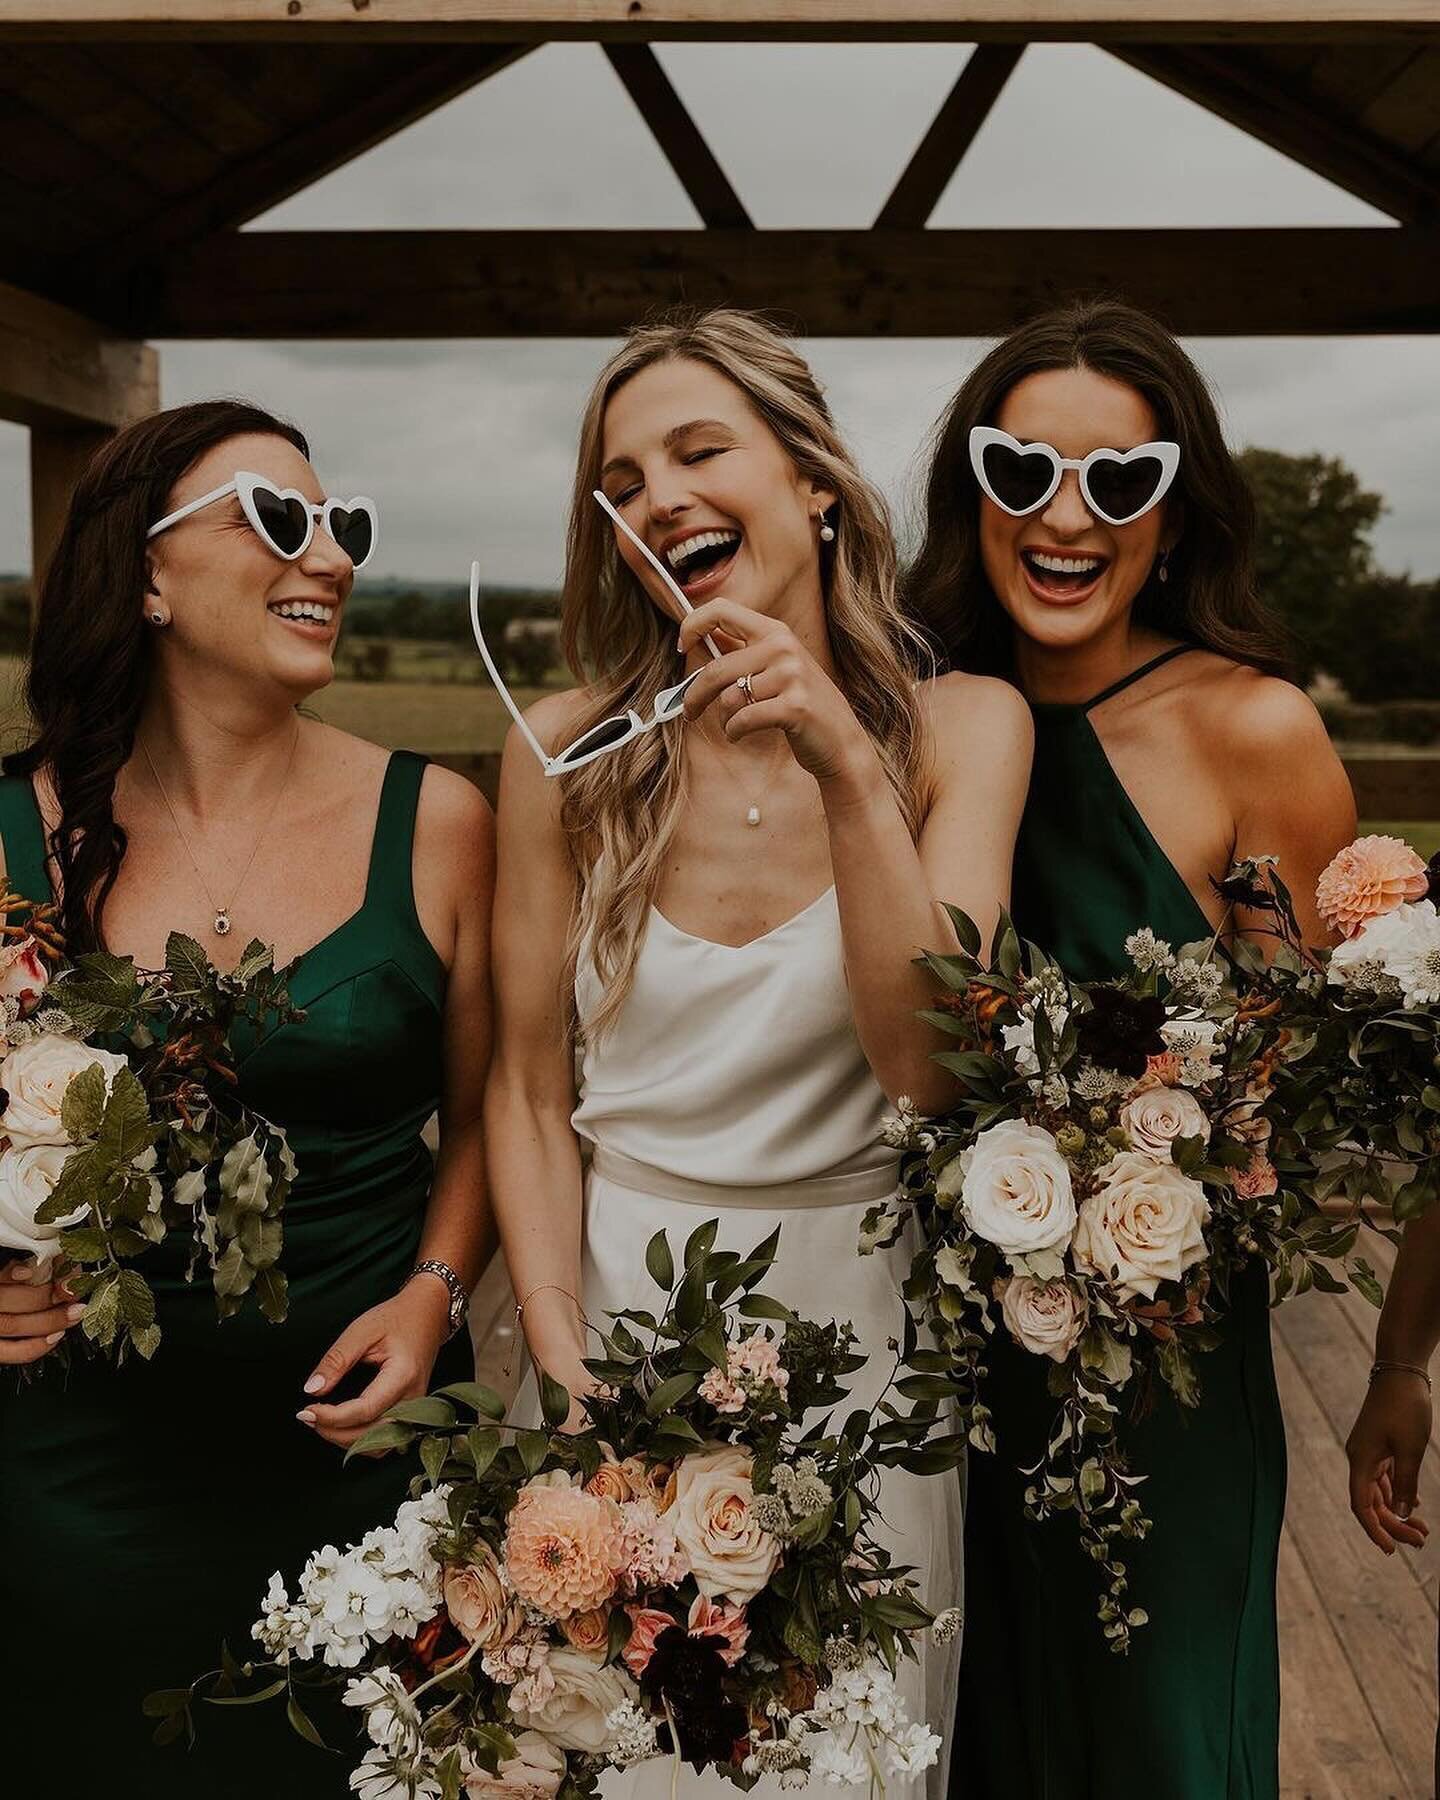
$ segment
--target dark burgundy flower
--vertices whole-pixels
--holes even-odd
[[[1149,1056],[1163,1053],[1165,1045],[1159,1029],[1167,1014],[1164,1004],[1159,998],[1136,998],[1111,987],[1100,986],[1088,991],[1092,1010],[1080,1016],[1076,1023],[1080,1053],[1101,1067],[1138,1079],[1146,1073]]]
[[[678,1624],[657,1636],[654,1652],[640,1680],[642,1694],[654,1712],[663,1716],[667,1705],[680,1739],[678,1749],[682,1758],[698,1771],[711,1764],[730,1763],[735,1745],[748,1734],[748,1719],[745,1708],[727,1697],[725,1690],[726,1665],[721,1653],[726,1641],[712,1636],[693,1636]]]
[[[1440,851],[1430,859],[1427,868],[1428,885],[1427,898],[1440,905]]]

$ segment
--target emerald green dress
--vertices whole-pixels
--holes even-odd
[[[1062,1514],[1039,1525],[1025,1520],[1019,1467],[1039,1461],[1053,1407],[1045,1390],[1045,1362],[998,1338],[991,1355],[990,1395],[998,1453],[970,1455],[966,1508],[966,1620],[951,1781],[952,1800],[1276,1800],[1279,1696],[1275,1585],[1286,1476],[1284,1433],[1270,1347],[1266,1276],[1257,1264],[1236,1291],[1219,1348],[1199,1358],[1202,1403],[1187,1415],[1166,1395],[1147,1419],[1127,1433],[1135,1469],[1149,1475],[1138,1496],[1154,1524],[1146,1542],[1124,1547],[1133,1601],[1151,1614],[1126,1658],[1111,1653],[1097,1620],[1098,1572],[1080,1552],[1072,1519]],[[1013,911],[1021,934],[1058,956],[1072,978],[1101,979],[1120,971],[1125,938],[1144,924],[1175,945],[1209,935],[1210,925],[1118,781],[1089,718],[1093,708],[1177,653],[1174,649],[1082,706],[1035,704],[1035,766],[1017,847]]]
[[[162,1245],[144,1264],[158,1298],[163,1340],[152,1363],[76,1359],[67,1378],[58,1367],[20,1388],[0,1370],[0,1684],[8,1728],[0,1758],[5,1792],[74,1800],[113,1795],[129,1800],[339,1800],[357,1756],[354,1712],[329,1716],[326,1737],[348,1753],[328,1756],[292,1734],[275,1703],[255,1710],[199,1705],[199,1745],[154,1748],[140,1704],[148,1690],[182,1686],[216,1665],[222,1637],[242,1659],[259,1650],[249,1639],[270,1572],[280,1569],[291,1583],[311,1550],[349,1541],[392,1517],[410,1471],[400,1460],[351,1462],[296,1420],[304,1381],[337,1335],[365,1310],[397,1292],[414,1264],[433,1167],[421,1133],[441,1094],[444,967],[418,922],[411,882],[411,844],[425,759],[397,752],[384,775],[364,902],[355,914],[297,961],[290,987],[306,1018],[237,1047],[244,1099],[287,1128],[300,1171],[284,1215],[290,1317],[277,1327],[250,1308],[219,1322],[208,1282],[185,1283],[183,1256]],[[49,896],[40,821],[28,781],[0,780],[0,824],[11,885],[28,897]],[[442,1350],[435,1384],[474,1372],[464,1335]]]

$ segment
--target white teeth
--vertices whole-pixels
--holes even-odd
[[[335,607],[316,602],[286,602],[275,605],[270,609],[280,616],[289,619],[302,619],[328,624],[334,617]]]
[[[669,548],[667,558],[672,568],[677,568],[684,559],[699,549],[713,546],[720,547],[739,543],[741,534],[737,531],[702,531]]]
[[[1103,559],[1098,557],[1088,557],[1070,558],[1032,551],[1028,553],[1029,560],[1037,567],[1050,572],[1072,575],[1091,572],[1103,567]]]

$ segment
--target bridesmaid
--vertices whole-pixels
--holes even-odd
[[[299,431],[244,403],[214,400],[158,414],[121,432],[84,473],[41,593],[29,679],[34,742],[6,760],[0,828],[9,883],[29,897],[58,896],[71,950],[102,945],[156,969],[172,928],[190,932],[222,968],[254,937],[274,946],[305,1020],[236,1046],[246,1101],[287,1127],[300,1171],[284,1217],[291,1314],[277,1327],[251,1311],[218,1323],[208,1282],[186,1285],[183,1257],[162,1249],[147,1259],[164,1337],[153,1364],[86,1361],[0,1392],[0,1536],[6,1560],[0,1687],[15,1722],[4,1755],[8,1792],[170,1796],[343,1795],[345,1766],[301,1742],[277,1716],[261,1722],[205,1706],[197,1752],[152,1747],[141,1699],[214,1667],[222,1634],[243,1659],[269,1573],[384,1520],[402,1497],[408,1470],[384,1461],[342,1467],[341,1449],[393,1402],[474,1369],[462,1322],[466,1295],[493,1249],[480,1131],[489,1037],[488,936],[494,833],[487,805],[463,779],[334,730],[299,709],[333,678],[333,652],[355,568],[375,542],[370,502],[327,503]],[[0,1281],[0,1338],[15,1361],[45,1345],[61,1295],[14,1280]],[[442,1145],[434,1167],[420,1132],[438,1106]],[[45,1314],[17,1310],[17,1297],[40,1294]]]
[[[887,1093],[936,1102],[945,1083],[913,1021],[930,988],[910,959],[949,931],[935,895],[960,899],[990,930],[1004,899],[1028,764],[1028,720],[1006,685],[962,674],[917,687],[912,644],[896,609],[893,546],[881,501],[850,461],[811,373],[793,348],[756,317],[724,310],[634,332],[600,375],[583,421],[563,601],[567,651],[586,686],[541,700],[507,742],[502,775],[495,954],[499,1024],[486,1124],[495,1207],[531,1353],[576,1393],[589,1386],[583,1318],[654,1301],[643,1252],[657,1228],[677,1245],[705,1218],[718,1218],[720,1246],[745,1250],[783,1223],[772,1291],[812,1317],[848,1319],[877,1356],[854,1392],[862,1405],[879,1389],[902,1315],[895,1274],[907,1254],[858,1256],[860,1217],[895,1188],[895,1155],[879,1142]],[[903,1560],[917,1565],[936,1609],[953,1604],[959,1484],[893,1473],[881,1501]],[[649,720],[658,695],[689,676],[683,716],[550,781],[534,753],[556,755],[631,708]],[[955,1677],[944,1650],[926,1645],[927,1667],[902,1671],[915,1718],[947,1731]],[[695,611],[688,617],[636,544],[606,521],[591,495],[599,486],[649,551],[665,560]],[[670,1793],[668,1762],[603,1777],[605,1800]],[[728,1794],[729,1784],[685,1770],[683,1792]]]
[[[1225,913],[1210,884],[1240,855],[1276,853],[1312,943],[1324,936],[1310,903],[1318,873],[1355,824],[1348,783],[1313,706],[1278,674],[1281,649],[1252,586],[1253,507],[1202,378],[1172,335],[1140,311],[1104,301],[1071,305],[1027,323],[982,359],[942,418],[929,471],[927,532],[909,583],[910,603],[956,667],[1008,675],[1029,699],[1037,733],[1033,775],[1017,846],[1013,905],[1017,926],[1083,979],[1105,978],[1122,967],[1126,936],[1145,925],[1176,945],[1211,934]],[[991,1361],[998,1453],[970,1458],[966,1529],[967,1624],[952,1787],[965,1800],[1272,1800],[1277,1793],[1278,1695],[1275,1573],[1285,1488],[1284,1436],[1271,1359],[1265,1274],[1257,1265],[1235,1295],[1220,1347],[1201,1359],[1202,1405],[1189,1419],[1163,1405],[1132,1437],[1154,1535],[1126,1552],[1134,1601],[1152,1616],[1124,1661],[1108,1650],[1095,1617],[1096,1582],[1063,1518],[1039,1527],[1023,1519],[1021,1467],[1039,1460],[1050,1408],[1042,1371],[1018,1347],[996,1342]]]

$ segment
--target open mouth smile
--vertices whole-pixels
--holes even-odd
[[[710,528],[694,532],[668,545],[664,552],[665,560],[686,597],[692,601],[720,586],[730,572],[743,541],[743,534],[736,528]]]
[[[339,609],[336,605],[315,601],[284,601],[270,604],[267,610],[274,616],[299,629],[307,635],[328,637],[332,634]]]
[[[1109,566],[1110,558],[1096,553],[1065,553],[1034,548],[1020,550],[1020,560],[1027,584],[1037,597],[1049,603],[1072,604],[1089,597],[1098,586]]]

